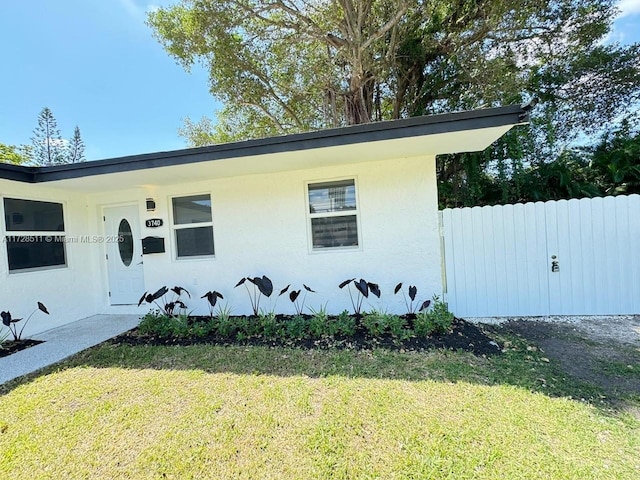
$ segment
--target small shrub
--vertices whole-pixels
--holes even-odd
[[[308,322],[303,316],[299,315],[295,315],[285,323],[284,334],[287,338],[292,339],[300,339],[305,338],[308,334]]]
[[[349,314],[348,310],[344,310],[334,319],[333,324],[335,329],[334,331],[334,335],[340,335],[348,337],[352,337],[356,332],[357,323],[355,318]]]
[[[243,318],[246,322],[246,317],[242,317],[238,319],[234,319],[229,316],[220,315],[215,317],[214,317],[213,321],[216,325],[216,330],[215,331],[217,335],[223,338],[231,338],[235,337],[240,325],[241,325]]]
[[[446,333],[450,330],[455,316],[449,311],[445,303],[441,301],[438,296],[434,296],[432,304],[430,309],[419,312],[416,317],[414,324],[415,333],[419,336],[428,336],[432,334],[442,334]]]
[[[190,326],[189,323],[189,318],[187,314],[180,314],[171,318],[173,325],[173,330],[172,334],[174,337],[181,338],[189,337]]]
[[[372,311],[364,314],[362,320],[362,324],[366,330],[371,336],[376,337],[382,336],[388,327],[388,322],[390,315],[388,314],[376,311]]]
[[[190,326],[188,336],[192,336],[196,338],[201,338],[205,337],[209,335],[215,331],[215,326],[210,318],[209,320],[201,320],[195,322]]]
[[[142,334],[153,335],[157,335],[161,337],[176,337],[180,338],[189,336],[190,331],[188,317],[186,314],[171,316],[163,312],[158,310],[147,313],[141,320],[139,326],[139,330]]]
[[[151,311],[143,316],[139,324],[138,329],[141,334],[148,335],[163,335],[167,333],[167,329],[164,327],[165,321],[167,317],[159,312],[161,311]]]
[[[326,303],[325,305],[316,310],[310,307],[310,310],[312,314],[312,317],[309,322],[309,333],[312,338],[320,338],[326,335],[329,335],[328,331],[328,327],[329,319],[326,309]]]
[[[395,315],[388,315],[386,320],[387,320],[388,329],[392,336],[400,340],[405,340],[411,337],[413,333],[412,330],[407,328],[407,320],[401,316]]]
[[[279,336],[280,330],[276,316],[273,312],[262,312],[258,317],[258,322],[260,326],[261,330],[261,334],[266,338],[276,338]]]

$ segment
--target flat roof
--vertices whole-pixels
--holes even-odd
[[[55,166],[25,166],[0,163],[0,179],[4,179],[28,183],[38,183],[132,171],[174,166],[219,160],[262,155],[285,152],[292,152],[331,147],[431,135],[521,124],[528,122],[528,108],[518,105],[426,116],[414,117],[406,119],[378,122],[324,130],[243,141],[170,151],[144,154]]]

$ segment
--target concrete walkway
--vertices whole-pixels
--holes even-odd
[[[34,335],[30,338],[44,341],[44,343],[31,347],[8,356],[0,358],[0,384],[33,372],[58,362],[68,357],[120,334],[138,325],[141,315],[96,315]]]

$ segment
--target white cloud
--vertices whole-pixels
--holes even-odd
[[[618,7],[620,11],[619,18],[640,14],[640,0],[620,0]]]
[[[599,42],[599,44],[604,45],[612,44],[618,42],[616,43],[624,44],[626,38],[625,34],[615,27],[605,35]]]

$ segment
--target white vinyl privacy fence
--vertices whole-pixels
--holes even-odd
[[[488,207],[445,209],[441,213],[445,270],[445,298],[452,312],[461,317],[640,314],[640,195],[555,201]]]

